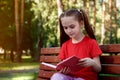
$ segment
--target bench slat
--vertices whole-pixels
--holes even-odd
[[[119,53],[120,51],[120,44],[103,44],[105,45],[100,45],[100,47],[103,53]]]
[[[35,79],[38,80],[47,80],[49,79],[40,78]]]
[[[61,47],[52,47],[50,48],[43,48],[41,49],[41,53],[39,54],[58,54],[59,52],[59,48]]]
[[[112,64],[112,63],[116,64],[120,64],[120,56],[101,56],[101,58],[100,58],[102,63],[105,64],[105,63]],[[55,62],[56,63],[60,61],[57,56],[41,56],[40,58],[40,62]]]
[[[113,76],[100,76],[99,80],[120,80],[120,77],[118,75],[117,77]]]
[[[51,55],[53,56],[41,56],[40,58],[40,62],[50,62],[54,63],[55,62],[56,63],[61,61],[58,59],[58,56]]]
[[[113,74],[120,74],[120,64],[115,65],[117,64],[102,64],[102,72],[101,70],[102,73]]]
[[[111,74],[109,73],[116,74],[120,74],[120,65],[108,64],[110,65],[107,64],[108,65],[103,64],[105,65],[102,65],[102,69],[101,74],[102,72],[104,73]],[[40,66],[40,70],[48,70],[46,71],[50,70],[48,71],[52,70],[56,70],[55,69],[41,64]]]
[[[102,56],[100,57],[102,64],[120,64],[120,56]]]
[[[101,56],[101,62],[104,63],[112,64],[112,63],[116,64],[120,64],[120,56]],[[40,62],[59,62],[60,61],[57,56],[41,56],[40,58]]]
[[[40,78],[44,78],[48,79],[56,72],[51,71],[48,71],[40,70],[39,76]]]

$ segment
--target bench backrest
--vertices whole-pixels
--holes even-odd
[[[103,53],[104,53],[100,58],[102,66],[102,71],[100,72],[99,79],[102,80],[108,79],[109,80],[120,80],[120,53],[119,55],[120,51],[120,44],[109,44],[105,45],[100,45],[100,47]],[[61,48],[57,47],[53,47],[49,48],[41,48],[40,58],[40,62],[45,62],[49,63],[54,64],[58,63],[60,61],[57,56],[58,56],[59,50]],[[49,80],[49,79],[53,74],[55,71],[56,73],[55,69],[45,66],[41,64],[40,65],[39,78],[38,76],[37,80]]]

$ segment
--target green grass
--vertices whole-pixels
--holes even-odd
[[[11,62],[10,59],[5,59],[7,60],[1,59],[0,60],[0,71],[3,70],[19,70],[28,69],[39,68],[39,62],[33,62],[33,59],[29,56],[22,56],[22,62],[19,63],[15,62]]]
[[[29,56],[22,56],[22,62],[20,63],[12,62],[8,59],[4,60],[5,59],[0,59],[0,80],[35,80],[37,78],[38,74],[36,71],[33,71],[29,72],[31,71],[27,72],[24,72],[24,70],[34,69],[38,69],[39,68],[39,64],[41,63],[37,62],[33,62],[32,58]],[[17,70],[17,72],[13,73],[15,72],[11,73],[13,72],[9,73],[11,72],[7,72],[5,71],[10,71],[8,70]],[[18,70],[23,70],[23,72],[19,72]],[[4,71],[6,72],[5,73],[1,72]]]
[[[28,62],[24,63],[26,62],[22,63],[4,63],[0,64],[0,71],[3,70],[19,70],[30,69],[39,68],[39,63],[37,62],[33,62],[29,63],[31,62],[27,63]]]
[[[7,74],[0,74],[0,80],[35,80],[36,79],[38,74],[36,73],[9,73]]]

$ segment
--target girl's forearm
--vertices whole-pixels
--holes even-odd
[[[95,72],[100,72],[101,70],[101,66],[100,62],[99,57],[95,58],[93,60],[93,68]]]
[[[100,72],[101,70],[101,65],[100,65],[95,62],[94,61],[93,68],[95,72]]]

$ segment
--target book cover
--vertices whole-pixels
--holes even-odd
[[[75,56],[72,56],[58,63],[57,65],[53,65],[48,63],[42,62],[42,64],[56,69],[56,70],[60,70],[65,67],[69,67],[72,72],[73,72],[79,71],[82,67],[81,67],[78,65],[77,65],[80,58],[79,58]]]

